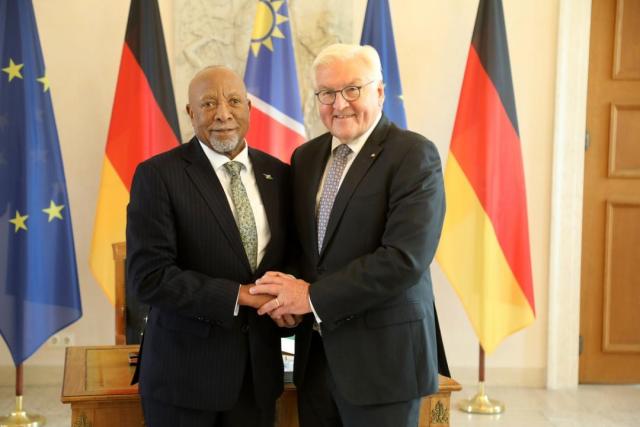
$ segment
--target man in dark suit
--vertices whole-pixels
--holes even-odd
[[[332,45],[322,51],[314,61],[313,68],[320,117],[329,131],[298,148],[292,158],[294,220],[302,248],[299,279],[277,272],[270,272],[257,281],[251,292],[276,296],[258,310],[276,317],[286,314],[306,314],[297,334],[294,379],[298,390],[301,427],[329,426],[376,427],[418,426],[420,398],[438,390],[438,363],[432,286],[429,268],[439,240],[445,209],[441,163],[435,145],[420,135],[398,128],[382,114],[384,91],[379,57],[373,48],[354,45]]]
[[[267,316],[257,316],[256,309],[272,297],[249,295],[248,287],[267,270],[282,269],[286,252],[290,187],[288,166],[267,154],[248,147],[244,138],[249,125],[250,104],[242,79],[226,67],[209,67],[198,73],[190,83],[187,109],[196,135],[190,142],[139,164],[133,180],[127,223],[127,278],[133,286],[140,301],[149,305],[150,309],[141,351],[140,387],[146,424],[151,427],[174,426],[204,427],[273,426],[276,400],[284,388],[279,327]],[[293,320],[289,315],[278,318],[279,326],[292,326]]]

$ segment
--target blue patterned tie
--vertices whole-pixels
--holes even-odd
[[[348,157],[353,151],[345,144],[341,144],[334,149],[334,154],[332,163],[326,177],[318,207],[317,220],[318,244],[318,251],[321,251],[326,231],[327,226],[334,201],[339,188],[340,182]]]
[[[240,178],[240,171],[242,166],[241,162],[231,161],[224,164],[225,168],[231,179],[231,196],[235,209],[236,217],[236,221],[244,248],[250,264],[252,272],[256,271],[257,265],[257,230],[253,213],[246,190]]]

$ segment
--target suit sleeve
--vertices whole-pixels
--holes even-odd
[[[185,316],[191,317],[225,326],[231,325],[239,285],[236,281],[210,277],[196,271],[184,270],[177,265],[177,233],[170,192],[160,172],[153,163],[146,162],[139,165],[134,176],[127,213],[127,280],[133,287],[140,302]]]
[[[440,237],[445,211],[445,204],[441,162],[436,147],[426,139],[420,139],[408,150],[394,171],[388,190],[388,210],[380,245],[370,253],[353,260],[342,268],[311,284],[310,293],[312,302],[323,323],[328,326],[343,319],[357,315],[396,296],[419,283],[428,283],[429,266],[434,256]],[[358,230],[359,234],[369,230]]]

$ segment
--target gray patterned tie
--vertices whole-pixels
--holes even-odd
[[[236,221],[244,248],[248,258],[252,271],[255,271],[257,267],[257,230],[253,213],[246,190],[240,178],[240,171],[242,166],[241,162],[231,161],[224,164],[225,168],[231,179],[231,197],[235,207]]]
[[[321,251],[329,218],[336,195],[339,189],[340,180],[342,176],[348,157],[353,151],[345,144],[341,144],[334,149],[334,155],[332,163],[326,177],[318,207],[317,220],[318,244],[318,251]]]

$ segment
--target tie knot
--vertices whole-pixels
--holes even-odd
[[[228,173],[231,177],[235,177],[239,176],[242,165],[240,162],[234,161],[230,161],[224,164],[224,165]]]
[[[347,157],[352,151],[350,147],[346,144],[341,144],[334,149],[334,153],[335,157],[339,159],[343,159]]]

